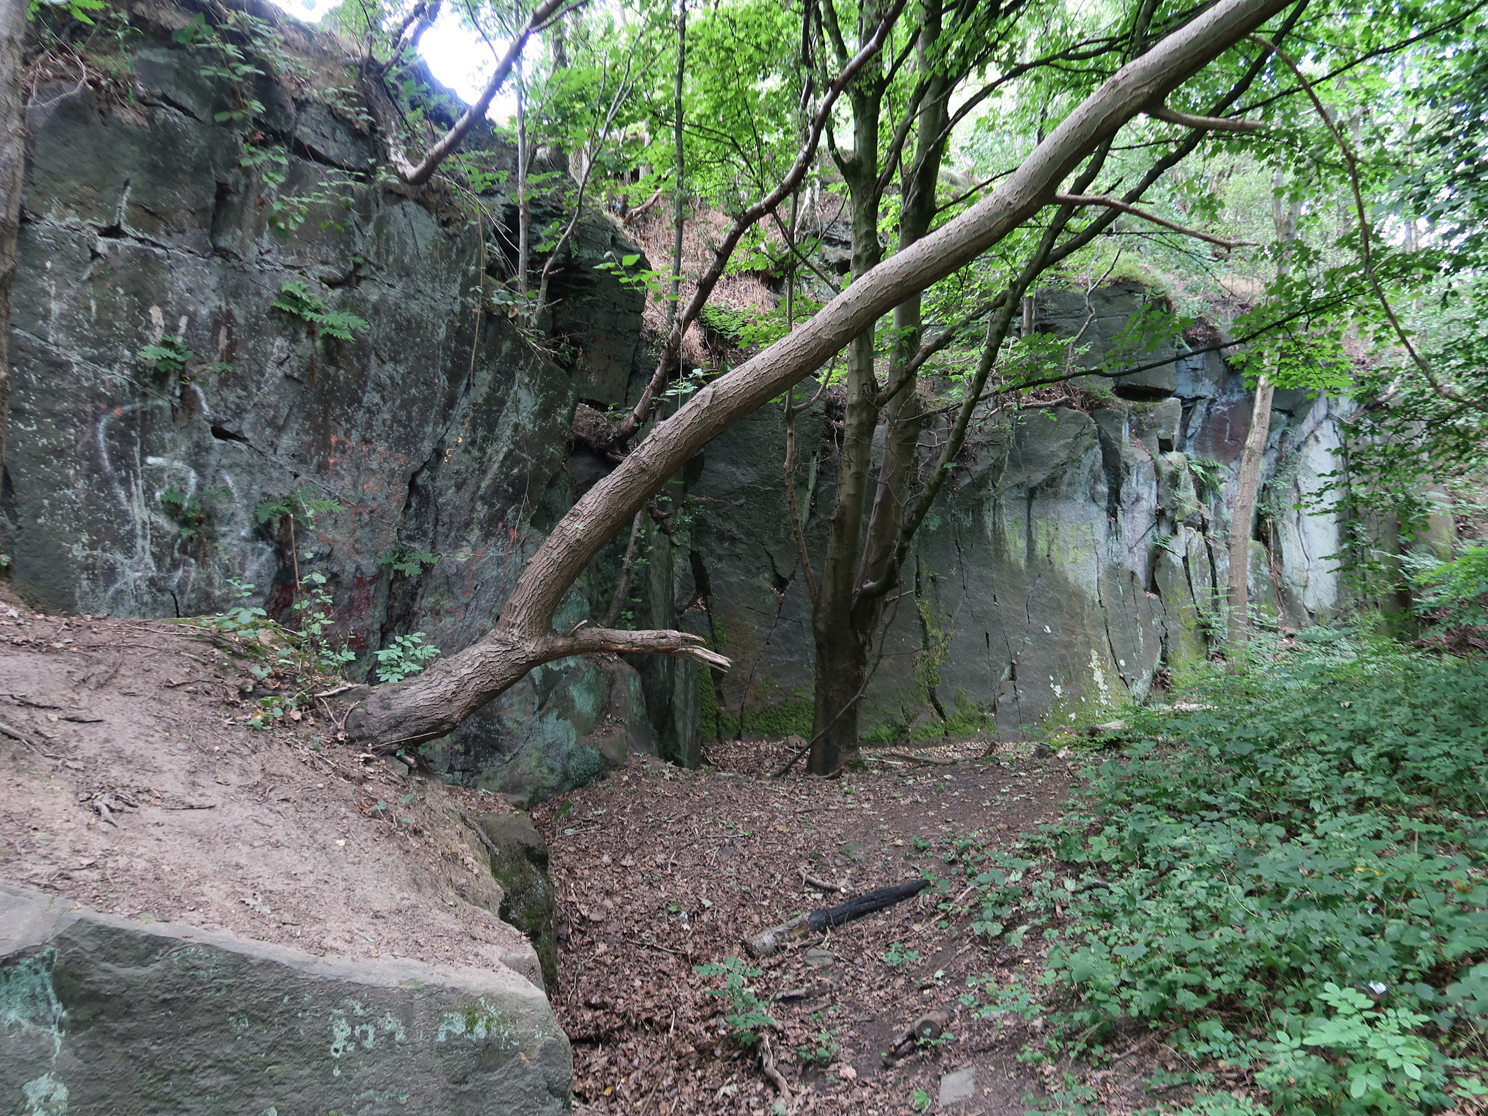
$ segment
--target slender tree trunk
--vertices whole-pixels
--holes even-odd
[[[552,617],[570,587],[597,553],[677,471],[713,438],[823,366],[850,341],[907,298],[966,265],[1048,205],[1075,169],[1144,107],[1156,103],[1285,6],[1289,0],[1221,0],[1118,71],[1061,122],[1019,168],[958,217],[860,277],[796,330],[701,390],[638,445],[614,471],[591,487],[556,525],[529,560],[493,628],[476,643],[403,682],[366,692],[347,716],[346,728],[359,740],[381,752],[443,736],[538,665],[567,656],[602,651],[685,655],[722,668],[728,661],[697,646],[697,638],[675,631],[552,630]]]
[[[530,165],[525,117],[525,85],[518,65],[516,87],[516,123],[517,139],[516,162],[516,182],[518,206],[518,254],[516,271],[517,287],[523,321],[530,325],[528,299],[528,274],[530,266],[530,246],[531,206],[527,180]]]
[[[10,385],[9,342],[11,327],[11,299],[16,271],[16,249],[25,167],[25,126],[22,79],[24,39],[28,5],[25,0],[0,0],[0,477],[3,477],[6,455]]]
[[[1264,372],[1257,382],[1249,432],[1243,450],[1233,507],[1229,537],[1229,634],[1232,642],[1243,642],[1248,636],[1248,583],[1249,555],[1254,510],[1259,486],[1259,472],[1271,423],[1274,388]]]
[[[851,622],[878,409],[874,359],[874,329],[871,324],[850,342],[847,353],[847,394],[842,447],[837,466],[835,498],[813,616],[815,653],[813,733],[808,768],[812,774],[827,775],[836,770],[858,743],[858,692],[867,669],[868,649]],[[853,151],[840,164],[849,190],[853,277],[861,278],[880,262],[882,251],[877,234],[882,190],[879,181],[880,117],[885,86],[881,64],[875,59],[860,75],[850,94],[853,111]],[[873,5],[865,4],[860,14],[860,32],[865,39],[880,18]]]
[[[1229,637],[1232,643],[1244,642],[1249,636],[1249,603],[1248,584],[1250,545],[1262,460],[1272,421],[1274,387],[1264,371],[1258,379],[1253,404],[1250,427],[1242,454],[1232,512],[1228,543],[1229,563],[1228,603],[1229,609]],[[1273,218],[1277,239],[1283,246],[1283,253],[1278,261],[1278,273],[1282,278],[1289,273],[1289,261],[1285,253],[1285,246],[1295,240],[1302,204],[1300,198],[1284,205],[1279,193],[1285,183],[1283,172],[1277,171],[1273,177]]]
[[[885,424],[884,448],[866,533],[861,526],[868,496],[870,462],[867,452],[851,460],[845,451],[838,481],[840,498],[848,478],[847,494],[857,502],[854,517],[833,518],[827,562],[836,561],[840,580],[833,580],[834,593],[826,593],[827,572],[814,610],[816,695],[812,753],[808,768],[814,774],[828,774],[842,763],[844,753],[858,746],[858,705],[869,679],[871,646],[882,620],[887,598],[882,593],[861,597],[861,586],[878,578],[894,556],[911,482],[916,474],[922,411],[917,389],[912,382],[896,394],[882,414]],[[927,234],[935,216],[935,195],[944,149],[950,94],[956,83],[949,75],[932,76],[920,102],[917,150],[903,181],[898,250],[903,251]],[[888,378],[912,359],[922,339],[921,292],[916,292],[893,310],[894,339]],[[870,348],[866,353],[864,390],[859,397],[856,424],[850,378],[847,427],[866,431],[865,446],[868,450],[881,413]],[[938,7],[927,9],[918,44],[920,71],[928,74],[941,27]],[[858,193],[854,193],[855,250],[859,234],[878,252],[876,198],[872,213],[874,228],[857,228]],[[861,475],[845,478],[848,469],[862,469]],[[870,169],[877,180],[877,160]]]
[[[671,277],[664,332],[669,335],[677,313],[682,271],[684,225],[686,205],[684,134],[684,105],[683,101],[686,51],[686,0],[679,0],[679,12],[677,24],[677,64],[674,94],[675,183],[674,188],[674,234]]]

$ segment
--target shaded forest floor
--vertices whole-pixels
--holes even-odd
[[[1016,1055],[1042,1023],[1036,1013],[997,1012],[978,1019],[962,999],[970,979],[1025,986],[1035,998],[1043,941],[1032,935],[1016,949],[1000,939],[989,946],[971,932],[971,914],[941,910],[958,875],[957,845],[1016,848],[1019,834],[1058,817],[1078,764],[1026,745],[972,743],[919,750],[942,763],[877,760],[836,780],[769,777],[792,753],[782,742],[743,742],[710,749],[714,767],[688,772],[639,756],[607,779],[539,807],[535,814],[551,845],[551,866],[560,906],[560,988],[553,1002],[574,1045],[576,1098],[595,1112],[672,1116],[683,1113],[908,1113],[953,1100],[951,1111],[971,1114],[1020,1113],[1046,1099],[1056,1071],[1023,1065]],[[782,1098],[760,1068],[761,1045],[746,1047],[730,1034],[719,978],[697,974],[696,965],[748,957],[743,939],[794,915],[843,901],[804,880],[842,884],[851,894],[916,878],[924,872],[944,882],[908,901],[808,939],[760,962],[748,983],[776,1024],[762,1029],[790,1095]],[[882,1056],[905,1028],[933,1009],[949,1013],[948,1039],[910,1049],[890,1066]],[[1121,1103],[1119,1073],[1101,1093],[1114,1111],[1135,1105]]]

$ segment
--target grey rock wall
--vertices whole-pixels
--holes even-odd
[[[442,968],[407,960],[334,960],[185,925],[138,922],[102,915],[51,895],[0,886],[0,1111],[30,1116],[96,1113],[114,1116],[345,1113],[554,1114],[567,1111],[572,1067],[570,1047],[541,990],[513,972]]]
[[[437,186],[418,193],[388,186],[369,173],[380,148],[358,71],[330,40],[285,19],[280,32],[312,80],[255,88],[266,109],[251,126],[214,119],[235,104],[233,90],[202,72],[211,59],[181,47],[169,34],[188,17],[165,3],[136,20],[142,37],[118,62],[132,73],[127,91],[61,82],[38,90],[28,118],[30,153],[15,292],[10,450],[0,503],[0,550],[11,556],[13,587],[38,606],[112,615],[175,616],[220,611],[234,601],[233,578],[254,586],[247,601],[289,620],[296,574],[323,573],[334,596],[337,631],[364,670],[398,636],[418,631],[448,654],[485,632],[546,529],[573,501],[566,446],[577,399],[618,400],[636,368],[642,298],[593,265],[629,247],[603,215],[583,224],[555,276],[550,357],[529,346],[497,307],[480,308],[483,264],[500,278],[502,239]],[[637,673],[628,663],[550,663],[447,742],[452,766],[508,789],[551,791],[589,778],[628,747],[654,747]],[[335,341],[272,305],[295,282],[330,310],[363,318],[351,341]],[[276,192],[251,161],[276,144],[289,152],[286,183]],[[142,349],[175,337],[194,354],[180,370],[141,358]],[[293,497],[335,505],[290,522],[263,509]],[[586,616],[588,586],[579,586],[567,607]],[[482,199],[490,213],[515,212],[500,194]]]
[[[66,83],[40,89],[29,118],[31,149],[15,300],[11,456],[0,492],[0,525],[15,587],[37,604],[82,612],[166,616],[221,611],[240,580],[275,619],[289,618],[296,574],[323,573],[334,596],[337,629],[363,673],[396,637],[418,631],[448,654],[486,631],[540,538],[611,462],[572,435],[578,401],[602,408],[633,397],[650,369],[639,344],[641,297],[594,265],[632,249],[603,215],[585,221],[555,277],[551,334],[535,349],[496,306],[481,306],[482,272],[503,278],[505,239],[443,192],[394,189],[370,174],[381,140],[356,106],[374,97],[333,43],[286,20],[281,33],[315,79],[292,88],[264,82],[256,128],[214,119],[234,95],[169,35],[184,14],[154,4],[129,55],[130,97]],[[1149,291],[1128,282],[1092,292],[1040,292],[1024,322],[1083,376],[1072,398],[980,424],[948,491],[922,532],[868,698],[866,726],[878,736],[994,722],[1005,734],[1148,690],[1158,669],[1202,654],[1216,586],[1225,584],[1223,511],[1249,417],[1250,397],[1217,354],[1192,354],[1164,329],[1164,304]],[[663,522],[644,525],[630,621],[700,631],[737,661],[725,678],[662,657],[548,663],[430,751],[447,775],[532,801],[589,779],[637,748],[695,762],[701,734],[806,731],[812,670],[810,615],[784,499],[782,416],[772,405],[717,439],[667,488]],[[1338,435],[1331,402],[1281,392],[1265,471],[1269,480],[1252,597],[1295,626],[1336,609],[1335,524],[1291,507],[1329,470]],[[810,551],[820,555],[836,469],[831,407],[824,401],[798,419],[797,489]],[[566,626],[604,614],[625,542],[620,539],[572,591],[557,621]],[[332,310],[365,319],[349,342],[330,339],[272,305],[293,282]],[[248,157],[269,143],[290,152],[285,192],[302,200],[297,225]],[[194,354],[181,371],[141,358],[141,350],[175,336]],[[295,496],[332,505],[291,525],[264,509]],[[484,208],[510,221],[510,202],[492,193]]]
[[[1130,323],[1155,299],[1127,283],[1089,293],[1045,292],[1036,299],[1033,327],[1058,339],[1080,338],[1071,367],[1112,370],[1156,364],[1135,377],[1083,378],[1069,399],[982,420],[974,430],[944,497],[922,528],[865,700],[864,732],[872,739],[987,729],[1008,737],[1147,695],[1158,672],[1204,656],[1228,575],[1227,516],[1253,398],[1217,352],[1193,353],[1174,339],[1142,339]],[[692,602],[691,628],[713,637],[737,664],[710,695],[722,716],[704,726],[705,733],[809,732],[813,652],[809,608],[785,495],[783,418],[772,406],[712,442],[688,494],[697,508],[678,600]],[[1329,617],[1340,607],[1340,585],[1329,558],[1340,548],[1334,517],[1295,507],[1320,490],[1339,444],[1337,401],[1281,391],[1264,462],[1261,516],[1251,562],[1251,599],[1277,623],[1296,628]],[[820,556],[832,498],[835,450],[819,412],[799,418],[799,437],[817,450],[796,476],[809,550]]]

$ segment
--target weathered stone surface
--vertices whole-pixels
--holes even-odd
[[[25,1114],[104,1113],[122,1115],[356,1112],[368,1116],[385,1113],[536,1114],[566,1112],[572,1066],[569,1045],[540,990],[514,972],[446,969],[406,960],[334,960],[179,924],[133,922],[97,913],[49,895],[0,886],[0,1109]]]
[[[229,90],[168,35],[172,6],[156,5],[133,53],[139,103],[127,110],[84,87],[56,86],[37,95],[28,123],[32,147],[15,293],[10,441],[0,525],[15,589],[40,606],[119,615],[171,616],[220,611],[233,600],[232,577],[255,586],[248,602],[289,620],[296,572],[325,574],[338,630],[364,670],[395,637],[417,631],[448,654],[485,632],[544,532],[573,500],[565,459],[576,399],[622,398],[636,355],[642,297],[593,265],[632,249],[602,214],[584,223],[553,278],[562,365],[535,352],[500,314],[478,313],[482,264],[496,258],[502,237],[457,211],[436,191],[411,195],[338,170],[362,171],[378,150],[356,113],[356,71],[317,33],[292,29],[291,41],[329,86],[290,95],[266,82],[267,128],[293,126],[297,148],[279,192],[243,166],[247,126],[213,119],[233,101]],[[561,663],[525,681],[462,730],[455,749],[513,777],[512,791],[571,786],[631,747],[651,747],[639,683],[629,668]],[[327,339],[272,305],[287,282],[301,283],[328,308],[365,319],[349,343]],[[195,355],[174,375],[138,355],[147,346],[175,336]],[[296,523],[257,511],[297,494],[337,505]],[[305,219],[287,229],[285,197],[302,199]],[[585,585],[569,601],[577,619],[589,614]],[[486,208],[504,213],[508,202],[491,194]]]
[[[1156,365],[1110,379],[1088,377],[1084,385],[1102,394],[1112,391],[1121,398],[1143,401],[1167,398],[1176,392],[1178,370],[1171,360],[1177,355],[1168,323],[1166,302],[1140,282],[1117,282],[1090,292],[1055,289],[1042,290],[1035,295],[1032,332],[1049,335],[1066,343],[1071,368],[1098,369],[1108,373],[1141,366]]]
[[[1219,605],[1227,580],[1227,517],[1239,455],[1248,429],[1252,397],[1216,352],[1179,356],[1169,368],[1173,391],[1167,398],[1113,399],[1091,410],[1031,409],[975,426],[950,485],[921,530],[902,587],[919,599],[901,602],[882,643],[882,659],[865,695],[862,728],[870,739],[901,736],[910,730],[967,733],[986,721],[1008,735],[1101,710],[1147,692],[1160,669],[1200,659],[1223,626]],[[689,491],[698,510],[690,533],[691,569],[678,575],[678,607],[701,601],[682,621],[714,639],[739,664],[716,687],[723,732],[756,731],[808,731],[813,652],[810,618],[782,485],[783,431],[777,411],[761,411],[710,445]],[[1332,615],[1340,586],[1327,557],[1338,549],[1337,523],[1292,506],[1320,489],[1338,443],[1336,402],[1291,392],[1279,398],[1264,464],[1259,540],[1251,563],[1252,599],[1264,613],[1295,627]],[[1122,317],[1141,305],[1139,293],[1121,288],[1051,314],[1072,296],[1039,297],[1039,321],[1076,333],[1089,316],[1101,347],[1115,348]],[[830,439],[802,441],[811,454],[798,473],[808,549],[819,557],[832,496],[836,448]],[[942,658],[934,684],[918,667],[928,652]]]
[[[326,575],[339,631],[366,671],[375,651],[416,630],[448,654],[474,641],[498,614],[527,557],[577,496],[613,467],[599,413],[633,397],[651,367],[638,341],[642,297],[597,266],[633,250],[603,216],[583,223],[554,275],[553,347],[539,354],[500,315],[478,310],[482,275],[510,264],[503,235],[461,216],[449,196],[383,189],[363,174],[377,143],[353,111],[356,72],[312,31],[292,33],[326,87],[292,94],[265,82],[265,126],[297,141],[282,193],[305,201],[304,221],[284,229],[283,199],[243,165],[245,127],[214,122],[230,93],[156,25],[132,47],[138,102],[126,111],[83,88],[51,88],[36,98],[15,310],[11,459],[0,492],[0,527],[17,589],[35,602],[78,611],[157,616],[219,611],[232,600],[231,577],[256,585],[250,602],[288,619],[295,570]],[[1030,327],[1068,345],[1075,369],[1160,367],[1114,380],[1087,377],[1084,409],[1031,410],[980,424],[918,539],[866,698],[863,730],[878,737],[991,722],[1005,734],[1146,692],[1160,667],[1203,655],[1226,574],[1225,517],[1252,399],[1219,352],[1193,353],[1156,328],[1165,305],[1137,283],[1037,294]],[[696,764],[701,734],[810,734],[813,653],[810,608],[786,501],[782,414],[773,403],[714,440],[666,489],[667,531],[646,523],[627,612],[632,623],[697,631],[735,661],[727,676],[661,656],[546,664],[427,752],[440,773],[532,802],[584,782],[637,749]],[[1320,488],[1338,441],[1336,403],[1282,391],[1267,451],[1254,600],[1295,627],[1337,607],[1336,525],[1291,506]],[[797,418],[796,492],[808,552],[820,562],[837,471],[834,415],[824,401]],[[559,628],[603,616],[618,576],[624,538],[610,545],[564,600]],[[350,342],[329,341],[272,305],[287,282],[301,283],[328,308],[365,318]],[[141,348],[175,335],[196,354],[178,375],[140,358]],[[297,523],[259,511],[298,493],[337,505]],[[510,220],[508,201],[492,193],[485,207]]]
[[[943,1075],[939,1086],[938,1103],[942,1108],[973,1099],[976,1094],[976,1072],[974,1066]]]
[[[519,812],[486,814],[476,822],[493,846],[490,859],[491,872],[502,885],[505,892],[499,915],[527,935],[538,955],[544,982],[550,988],[555,987],[557,978],[556,940],[557,910],[553,886],[548,872],[549,848],[527,814]]]

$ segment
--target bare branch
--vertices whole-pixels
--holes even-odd
[[[1455,386],[1441,382],[1428,362],[1418,353],[1400,322],[1383,289],[1373,265],[1370,228],[1361,189],[1357,158],[1318,96],[1313,85],[1303,74],[1295,62],[1278,45],[1258,34],[1247,36],[1278,57],[1293,73],[1306,92],[1344,157],[1350,180],[1360,234],[1360,249],[1361,263],[1371,287],[1392,329],[1408,354],[1438,396],[1451,402],[1462,403],[1466,400]]]
[[[869,40],[847,65],[827,92],[809,130],[806,143],[792,168],[772,192],[738,216],[716,250],[712,264],[700,280],[692,298],[677,319],[659,355],[655,371],[631,414],[624,420],[618,432],[621,441],[629,439],[648,416],[655,398],[663,386],[687,330],[701,311],[744,233],[765,215],[774,211],[797,187],[814,161],[817,148],[836,101],[861,69],[882,47],[892,26],[903,9],[906,0],[897,0]]]
[[[509,75],[530,36],[544,25],[546,20],[563,8],[563,0],[543,0],[512,41],[476,102],[472,104],[443,137],[431,147],[423,160],[415,166],[396,154],[392,157],[396,169],[406,183],[417,186],[428,182],[440,165],[454,150],[478,120],[483,119],[496,93]]]
[[[634,631],[600,628],[584,628],[565,636],[551,636],[550,650],[556,652],[555,658],[598,653],[658,653],[690,659],[704,665],[724,671],[731,669],[731,660],[707,648],[702,637],[691,633],[669,630],[646,630]]]
[[[378,77],[386,77],[399,61],[406,50],[416,48],[421,37],[433,24],[438,17],[442,0],[419,0],[407,16],[400,28],[393,51],[387,62],[377,68]]]
[[[1255,246],[1259,242],[1229,240],[1187,227],[1149,213],[1123,201],[1102,195],[1079,195],[1057,194],[1054,199],[1062,204],[1080,207],[1091,206],[1104,206],[1130,214],[1177,232],[1229,249],[1244,246]]]
[[[1145,114],[1152,118],[1186,127],[1205,130],[1244,132],[1252,132],[1267,129],[1265,122],[1235,118],[1225,118],[1196,115],[1170,109],[1165,106],[1159,106],[1145,110]]]

